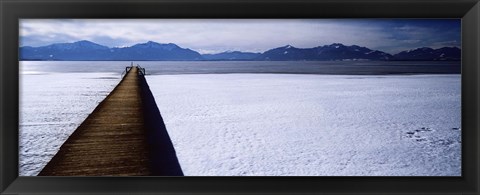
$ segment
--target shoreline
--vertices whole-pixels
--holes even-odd
[[[423,74],[461,74],[461,64],[449,62],[353,62],[295,61],[219,61],[197,62],[178,62],[156,61],[137,62],[147,70],[146,75],[154,75],[158,74],[163,75],[196,74],[229,74],[233,73],[272,74],[308,74],[331,75],[400,75]],[[123,70],[125,66],[130,65],[132,62],[117,62],[99,61],[95,62],[39,61],[35,62],[31,61],[20,61],[20,67],[27,71],[68,72],[93,72],[117,72]]]
[[[155,74],[148,74],[145,76],[162,75],[201,75],[222,74],[265,74],[278,75],[282,74],[293,75],[318,75],[339,76],[405,76],[426,75],[463,75],[460,73],[386,73],[364,74],[347,74],[325,73],[298,73],[278,72],[230,72],[226,73],[177,73]]]

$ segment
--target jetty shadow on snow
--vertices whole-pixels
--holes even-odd
[[[143,106],[146,134],[150,152],[151,167],[152,175],[167,176],[183,176],[183,172],[181,168],[174,148],[165,126],[163,119],[157,106],[155,100],[143,75],[139,75],[139,84],[141,88],[142,102]]]

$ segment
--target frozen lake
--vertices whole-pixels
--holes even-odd
[[[176,75],[148,76],[147,80],[154,95],[177,153],[178,158],[185,175],[215,175],[228,176],[232,175],[349,176],[461,176],[461,134],[460,75],[374,76],[287,75],[283,74],[217,74],[215,75]]]
[[[20,81],[19,136],[19,176],[28,176],[37,175],[56,153],[62,144],[81,123],[110,92],[117,85],[120,80],[120,75],[111,73],[42,73],[29,71],[20,73]]]
[[[181,165],[185,175],[356,175],[368,176],[375,175],[459,176],[461,172],[461,109],[460,92],[461,78],[460,74],[403,76],[397,75],[358,76],[286,74],[192,74],[182,66],[175,70],[189,74],[159,75],[148,75],[147,80],[154,95],[177,153]],[[19,175],[24,176],[35,176],[57,151],[60,146],[77,127],[120,81],[120,73],[128,63],[124,62],[109,63],[115,65],[101,66],[108,62],[76,62],[71,66],[61,67],[72,62],[29,62],[21,64],[20,85],[20,122]],[[98,72],[85,71],[85,66],[99,66]],[[170,65],[149,69],[159,71]]]

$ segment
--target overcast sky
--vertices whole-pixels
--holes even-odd
[[[428,47],[437,48],[447,46],[461,46],[461,23],[459,19],[436,19],[432,20],[420,19],[292,19],[203,19],[128,19],[106,19],[21,19],[20,24],[20,46],[42,46],[57,43],[73,42],[83,40],[87,40],[110,47],[123,47],[150,41],[162,43],[174,43],[184,48],[189,48],[202,53],[216,53],[229,50],[237,51],[263,52],[269,49],[289,45],[301,48],[307,48],[338,43],[363,46],[373,49],[380,50],[394,54],[399,51],[421,47]]]

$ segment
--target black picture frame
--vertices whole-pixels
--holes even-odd
[[[480,4],[478,0],[303,0],[245,0],[241,1],[229,0],[142,0],[138,1],[132,0],[0,0],[0,52],[1,65],[0,73],[0,194],[108,194],[131,193],[144,194],[150,193],[159,194],[297,194],[420,194],[480,194],[479,161],[480,89],[479,81],[480,73]],[[23,18],[462,18],[462,173],[462,177],[18,177],[18,125],[19,83],[18,52],[19,20]]]

